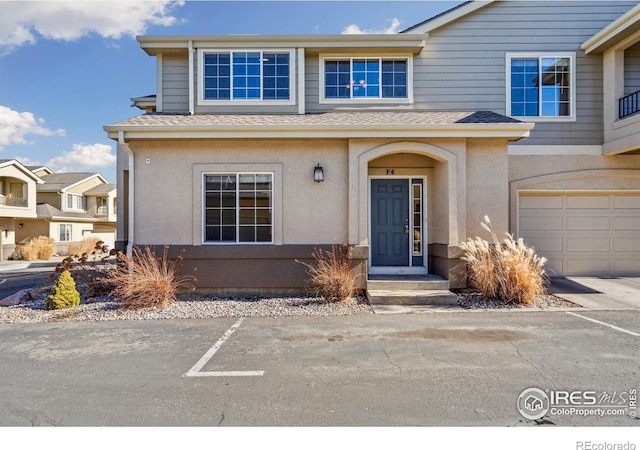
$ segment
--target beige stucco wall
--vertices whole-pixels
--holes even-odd
[[[37,194],[37,203],[47,203],[58,209],[62,209],[62,205],[61,201],[62,197],[60,194],[52,192],[41,192]]]
[[[28,201],[27,207],[22,207],[0,206],[0,217],[8,217],[27,218],[36,216],[36,184],[33,179],[13,165],[9,165],[0,169],[0,183],[2,183],[2,194],[8,197],[10,188],[10,183],[15,182],[21,182],[26,184],[26,188],[23,193]]]
[[[467,162],[466,186],[467,192],[466,200],[467,204],[466,217],[467,237],[481,236],[486,239],[488,238],[487,232],[480,227],[485,215],[489,217],[493,231],[500,237],[508,230],[508,209],[509,205],[507,143],[502,140],[469,140],[467,144],[467,150],[466,154]]]
[[[201,176],[194,176],[194,170],[202,172],[229,171],[273,171],[282,173],[275,178],[274,203],[282,208],[274,208],[274,238],[276,244],[322,244],[347,242],[347,142],[343,140],[310,141],[306,140],[222,140],[218,141],[168,141],[130,142],[135,154],[135,242],[139,245],[199,245],[201,241],[202,193]],[[313,182],[313,169],[318,162],[324,167],[325,181],[320,183]]]

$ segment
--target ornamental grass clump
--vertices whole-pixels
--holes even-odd
[[[32,239],[20,248],[20,252],[23,256],[23,259],[28,261],[43,260],[49,260],[55,251],[55,240],[46,236],[39,236]]]
[[[46,301],[46,306],[48,310],[64,309],[74,307],[80,305],[80,295],[78,291],[74,280],[69,271],[66,270],[61,272],[50,292]]]
[[[320,249],[314,249],[313,256],[315,263],[311,264],[299,261],[307,267],[307,273],[310,277],[308,281],[307,290],[313,295],[321,296],[327,302],[337,302],[347,300],[355,294],[356,288],[357,275],[352,271],[352,249],[347,245],[337,246],[333,245],[330,251],[324,251]]]
[[[536,255],[534,250],[526,245],[522,238],[516,239],[507,232],[504,240],[500,241],[492,229],[489,218],[485,216],[481,226],[490,233],[493,242],[489,242],[478,237],[466,241],[460,245],[464,253],[461,259],[467,262],[469,281],[472,287],[477,288],[486,298],[497,298],[508,303],[532,304],[537,296],[546,294],[545,285],[549,282],[544,267],[548,259]]]
[[[193,289],[191,282],[195,282],[195,277],[178,275],[176,266],[183,258],[169,259],[167,246],[165,247],[162,255],[158,256],[148,246],[143,249],[134,248],[132,258],[122,254],[118,255],[117,267],[110,272],[110,282],[114,287],[112,294],[119,298],[121,309],[163,308],[175,302],[177,298],[177,294],[180,289]]]

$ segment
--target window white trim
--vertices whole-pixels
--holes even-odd
[[[413,55],[404,53],[398,54],[393,54],[320,54],[318,59],[319,71],[319,103],[322,104],[413,104]],[[407,98],[385,98],[381,97],[375,98],[325,98],[325,59],[342,60],[348,60],[352,62],[355,59],[363,59],[398,60],[403,59],[407,61]],[[380,92],[382,96],[382,82],[381,80]]]
[[[58,236],[60,240],[60,242],[72,242],[73,240],[73,225],[68,223],[61,223],[58,227]],[[65,230],[64,233],[64,237],[63,234],[63,229]]]
[[[251,245],[283,245],[282,179],[283,169],[282,164],[197,164],[193,166],[194,217],[200,216],[200,220],[193,220],[193,246],[206,245],[238,246]],[[272,207],[271,242],[224,242],[206,241],[206,227],[205,223],[206,215],[206,176],[220,174],[234,174],[238,175],[243,174],[268,174],[272,176]]]
[[[514,52],[512,53],[506,53],[505,62],[506,76],[505,80],[506,96],[506,116],[513,117],[528,122],[576,122],[576,52]],[[527,58],[568,58],[570,62],[570,114],[567,116],[513,116],[511,113],[511,63],[512,59],[525,59]]]
[[[226,48],[202,48],[198,49],[197,66],[197,104],[200,106],[229,106],[233,105],[240,106],[266,106],[270,105],[289,106],[295,105],[296,91],[296,80],[295,76],[296,56],[294,49],[274,49],[236,48],[232,49]],[[210,53],[227,53],[231,55],[235,52],[239,52],[282,53],[289,53],[289,99],[283,100],[263,100],[262,72],[261,75],[261,99],[245,99],[209,100],[204,98],[204,55]]]

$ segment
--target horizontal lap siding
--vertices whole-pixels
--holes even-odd
[[[598,56],[585,56],[579,47],[583,42],[634,6],[635,2],[508,2],[499,1],[453,23],[430,32],[425,49],[414,61],[414,107],[418,109],[447,110],[491,110],[502,114],[506,113],[506,76],[505,57],[507,52],[576,52],[577,98],[577,122],[537,123],[530,137],[522,143],[529,145],[578,145],[601,144],[603,139],[602,120],[602,59]]]
[[[186,113],[189,109],[189,79],[188,60],[187,56],[174,56],[164,55],[162,61],[162,94],[163,112],[173,112]]]

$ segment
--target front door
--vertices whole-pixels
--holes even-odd
[[[371,240],[372,266],[409,266],[409,179],[373,179],[371,187]]]

